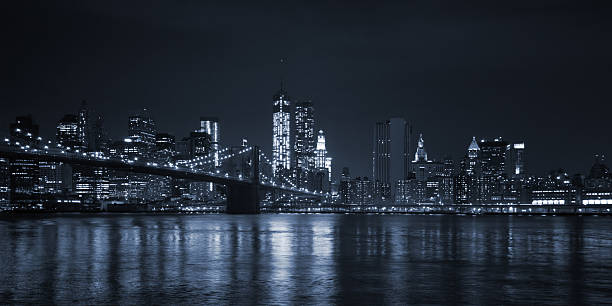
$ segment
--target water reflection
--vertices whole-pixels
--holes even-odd
[[[550,303],[589,304],[611,302],[612,270],[612,224],[608,218],[588,217],[446,216],[319,215],[199,216],[100,215],[59,215],[47,218],[0,221],[0,300],[8,303],[155,304],[163,301],[169,303],[277,304],[289,302],[300,304],[326,304],[339,302],[355,304],[404,303],[489,304],[512,303]]]

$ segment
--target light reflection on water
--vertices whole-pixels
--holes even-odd
[[[600,217],[435,216],[405,215],[259,215],[255,216],[197,215],[96,214],[92,215],[57,215],[46,218],[26,218],[0,221],[0,301],[8,303],[36,303],[131,304],[154,303],[185,304],[189,303],[264,304],[291,302],[301,304],[352,303],[357,304],[400,303],[473,303],[477,304],[526,303],[598,304],[612,301],[612,219]]]

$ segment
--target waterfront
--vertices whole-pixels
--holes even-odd
[[[612,270],[612,221],[609,217],[547,216],[369,215],[301,215],[297,214],[227,215],[68,214],[58,214],[45,217],[27,217],[0,221],[0,300],[6,303],[119,304],[167,303],[278,304],[290,302],[300,304],[354,303],[359,304],[399,303],[552,304],[598,304],[612,301],[610,274]]]

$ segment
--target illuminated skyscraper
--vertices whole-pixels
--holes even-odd
[[[468,148],[468,163],[466,166],[466,171],[468,175],[472,175],[475,174],[478,161],[478,158],[480,154],[480,148],[474,136]]]
[[[294,138],[295,136],[294,149],[294,166],[297,185],[302,186],[307,184],[308,172],[314,169],[314,153],[316,143],[314,125],[315,125],[314,112],[314,108],[310,100],[296,103],[295,111]]]
[[[508,178],[521,178],[525,177],[525,145],[523,141],[519,143],[513,143],[508,146],[508,160],[506,164],[506,170]]]
[[[82,147],[82,138],[80,137],[81,129],[79,118],[75,115],[67,114],[58,122],[56,134],[56,138],[58,143],[65,147],[78,148]]]
[[[317,170],[327,170],[328,174],[329,181],[331,181],[332,162],[332,158],[328,156],[326,148],[326,140],[324,132],[321,129],[318,134],[317,143],[315,151],[315,161],[314,165]]]
[[[308,169],[312,167],[312,155],[314,152],[316,143],[314,125],[315,125],[314,112],[314,107],[310,101],[305,101],[303,102],[296,103],[295,114],[295,164],[297,168]]]
[[[90,130],[89,121],[89,113],[87,108],[87,104],[84,99],[82,102],[81,108],[79,112],[78,119],[78,138],[80,145],[80,149],[84,150],[88,149],[89,145]]]
[[[506,180],[505,172],[506,154],[507,153],[508,143],[500,138],[496,138],[492,141],[488,141],[482,140],[479,145],[480,149],[480,162],[482,163],[481,184],[481,193],[482,199],[486,204],[495,203],[499,203],[503,201],[503,197]]]
[[[142,114],[133,115],[129,117],[128,132],[129,138],[134,145],[135,146],[143,145],[143,147],[146,147],[148,151],[152,151],[155,146],[155,142],[156,130],[155,123],[152,118],[148,115],[148,112],[145,108]],[[140,152],[141,154],[146,152]]]
[[[217,117],[200,117],[200,129],[197,131],[207,133],[210,137],[210,150],[214,155],[215,167],[220,166],[219,155],[220,142],[219,125],[219,121]]]
[[[460,199],[456,196],[457,203],[462,203],[477,204],[482,202],[481,193],[481,175],[482,165],[480,161],[480,148],[474,136],[468,148],[467,158],[462,166],[464,172],[463,175],[459,181],[463,180],[465,182],[465,186],[460,188],[465,188],[465,199]]]
[[[272,158],[272,168],[274,176],[278,175],[279,171],[287,170],[291,169],[291,148],[290,125],[291,121],[290,104],[290,99],[281,84],[281,88],[273,97],[273,135]]]

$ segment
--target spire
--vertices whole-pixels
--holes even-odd
[[[319,130],[318,135],[316,150],[326,150],[325,137],[324,132],[323,130]]]
[[[286,64],[285,66],[286,60],[283,58],[281,58],[280,61],[280,92],[284,92],[284,82],[285,72]]]
[[[419,137],[417,151],[416,149],[414,162],[425,161],[425,162],[428,161],[426,151],[424,147],[424,142],[422,132]]]
[[[468,151],[479,151],[480,149],[475,138],[475,135],[472,140],[472,141],[469,146]]]
[[[471,159],[477,158],[479,153],[480,149],[475,138],[474,136],[468,148],[468,157]]]

